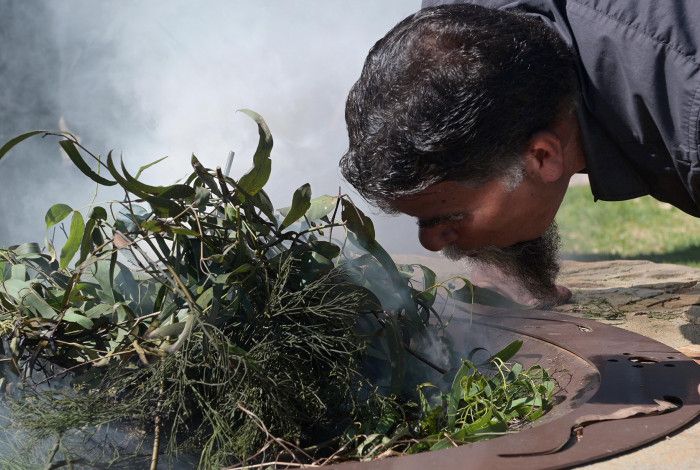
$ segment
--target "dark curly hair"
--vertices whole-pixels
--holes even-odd
[[[480,184],[497,177],[505,177],[515,168],[521,168],[521,155],[526,143],[535,132],[547,128],[564,109],[572,109],[577,100],[578,88],[575,70],[575,57],[562,39],[539,19],[521,14],[462,4],[426,8],[404,19],[371,48],[360,77],[350,91],[346,106],[346,120],[349,136],[349,149],[340,162],[342,174],[367,200],[387,210],[389,202],[399,196],[417,192],[434,183],[451,180]]]

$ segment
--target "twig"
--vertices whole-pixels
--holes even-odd
[[[45,470],[48,470],[54,468],[53,463],[52,465],[53,460],[57,454],[60,447],[61,437],[60,433],[58,437],[57,435],[56,441],[49,454],[48,460],[45,466]]]
[[[90,364],[94,364],[106,359],[109,358],[126,354],[130,354],[135,352],[135,349],[128,350],[110,353],[105,356],[92,359],[68,368],[51,376],[44,379],[40,381],[35,384],[37,386],[64,375],[76,369],[83,367]]]
[[[290,456],[294,457],[297,454],[289,447],[293,448],[311,461],[314,459],[302,449],[282,439],[276,437],[271,434],[261,419],[251,411],[244,407],[241,403],[237,403],[236,406],[253,420],[256,425],[272,440],[281,446]],[[254,466],[249,466],[241,468],[254,468]],[[268,462],[267,465],[275,464],[273,462]],[[304,464],[300,464],[297,466],[301,466]]]
[[[293,462],[275,461],[271,461],[263,463],[247,465],[243,466],[235,467],[228,467],[224,470],[231,470],[238,469],[243,470],[248,469],[265,468],[270,467],[274,468],[276,466],[291,467],[302,468],[300,467],[311,468],[318,468],[318,465],[310,464],[306,464]]]
[[[157,470],[161,440],[161,428],[162,422],[161,413],[163,398],[165,391],[165,380],[162,376],[160,384],[158,399],[154,420],[154,439],[151,459],[150,470]],[[163,363],[161,359],[161,366]]]

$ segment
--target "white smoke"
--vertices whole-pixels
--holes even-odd
[[[384,0],[206,1],[120,1],[66,0],[59,2],[33,2],[13,20],[20,21],[25,35],[51,34],[52,70],[43,70],[47,62],[31,59],[19,36],[5,46],[4,61],[24,60],[34,77],[48,77],[37,84],[52,95],[53,128],[64,126],[80,134],[85,144],[102,153],[113,148],[131,170],[167,154],[170,158],[144,174],[152,183],[168,183],[190,172],[189,161],[192,152],[207,166],[223,165],[230,149],[236,152],[232,175],[239,175],[249,167],[258,136],[254,124],[235,109],[251,108],[266,118],[275,138],[272,179],[267,189],[276,206],[287,206],[294,189],[309,181],[316,195],[352,189],[341,178],[336,164],[348,145],[343,113],[346,95],[359,74],[369,48],[396,23],[419,8],[419,0]],[[43,214],[53,202],[88,203],[92,185],[71,184],[72,194],[55,193],[60,183],[41,193],[40,173],[29,183],[6,178],[4,161],[0,165],[0,195],[4,199],[19,190],[39,192],[19,205],[0,204],[1,216],[6,220],[15,211],[28,212],[37,223],[22,222],[0,233],[0,244],[42,238]],[[374,216],[379,239],[393,253],[426,253],[418,244],[415,225],[409,218]],[[0,113],[23,104],[12,102],[18,95],[9,92],[0,95]],[[41,143],[45,158],[60,158],[53,143]],[[0,0],[4,12],[21,8],[7,1]],[[3,87],[21,87],[22,83],[3,80]],[[37,165],[37,160],[27,158],[27,165]]]

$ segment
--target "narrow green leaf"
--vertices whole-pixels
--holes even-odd
[[[196,207],[202,208],[206,206],[209,202],[211,198],[211,190],[203,186],[197,186],[195,189],[195,193],[193,201]]]
[[[92,233],[96,226],[96,219],[90,218],[85,225],[85,227],[80,246],[80,255],[77,264],[82,263],[89,255],[93,248],[93,240]]]
[[[185,208],[172,200],[153,196],[145,196],[144,199],[149,203],[154,213],[160,217],[173,217],[184,212]]]
[[[79,211],[74,211],[72,219],[68,238],[61,251],[60,256],[60,268],[64,269],[67,268],[70,262],[80,248],[85,228],[84,219]]]
[[[95,319],[107,316],[113,312],[113,306],[105,303],[101,303],[86,311],[85,314],[88,318]]]
[[[160,233],[164,231],[168,231],[169,227],[165,224],[159,220],[156,219],[152,220],[148,220],[140,224],[140,228],[145,231],[153,233]]]
[[[317,240],[310,243],[312,249],[326,258],[330,260],[338,256],[341,250],[340,247],[328,241]]]
[[[178,323],[172,323],[165,325],[160,326],[150,333],[148,335],[149,338],[163,338],[168,337],[177,336],[181,334],[185,327],[185,322],[180,322]]]
[[[141,198],[149,197],[147,196],[151,195],[147,192],[141,190],[139,186],[134,184],[126,179],[117,170],[112,157],[112,152],[110,151],[107,156],[106,162],[108,171],[117,182],[126,190]]]
[[[419,295],[420,298],[428,308],[432,307],[436,299],[437,295],[436,279],[436,275],[434,271],[423,265],[419,264],[417,265],[423,273],[423,292]]]
[[[265,191],[261,189],[253,196],[250,199],[251,202],[263,212],[270,222],[276,223],[276,219],[274,215],[274,208],[272,203]]]
[[[325,216],[329,215],[335,208],[339,197],[323,195],[311,200],[309,209],[306,213],[307,218],[312,221],[320,219]]]
[[[178,215],[184,211],[184,207],[176,203],[172,200],[152,195],[151,191],[159,190],[165,191],[171,187],[157,187],[145,185],[129,176],[130,180],[120,174],[115,167],[111,152],[108,153],[107,160],[107,166],[110,173],[123,188],[137,196],[146,200],[157,215],[161,217],[170,217]],[[122,162],[122,169],[126,171],[124,166]]]
[[[166,187],[168,189],[157,195],[162,198],[173,199],[182,199],[189,198],[195,196],[195,190],[191,187],[186,185],[180,184],[176,184]]]
[[[26,265],[22,264],[14,264],[11,268],[11,279],[16,279],[22,281],[28,280]]]
[[[71,308],[64,313],[63,320],[70,323],[74,323],[78,324],[85,329],[92,329],[94,325],[93,321],[91,319],[80,313],[77,309]]]
[[[220,197],[224,196],[223,195],[219,186],[212,176],[208,171],[201,163],[193,153],[191,159],[191,164],[195,171],[197,178],[214,194]]]
[[[247,193],[251,195],[255,194],[264,187],[268,180],[271,172],[271,164],[270,155],[273,144],[272,136],[267,125],[261,116],[253,111],[246,109],[241,109],[240,111],[252,118],[257,123],[259,134],[259,142],[253,158],[253,168],[239,179],[238,186]]]
[[[140,192],[159,197],[164,198],[180,199],[194,196],[195,192],[192,188],[186,185],[179,184],[168,186],[154,186],[143,183],[129,173],[122,160],[120,164],[125,179],[130,185],[130,187],[138,189]]]
[[[295,222],[303,216],[310,207],[311,193],[310,185],[306,183],[299,188],[294,192],[290,208],[281,225],[281,228],[285,228]]]
[[[25,140],[33,136],[46,133],[46,131],[32,131],[20,135],[6,142],[0,149],[0,160],[15,146]]]
[[[17,301],[21,301],[23,297],[27,295],[28,292],[32,290],[31,285],[28,281],[18,278],[11,278],[2,282],[1,286],[3,292]]]
[[[47,229],[59,223],[72,213],[73,209],[68,205],[59,203],[52,206],[47,212],[45,216],[46,227]]]
[[[97,281],[102,291],[101,300],[105,303],[115,304],[116,300],[113,288],[113,281],[114,269],[113,267],[116,263],[117,254],[115,250],[111,257],[110,261],[102,260],[95,263],[93,275],[95,280]]]
[[[105,178],[93,171],[83,158],[74,143],[69,140],[63,140],[58,143],[63,149],[67,155],[76,166],[82,172],[91,179],[99,184],[106,186],[112,186],[117,184],[117,182]]]
[[[51,319],[56,317],[56,313],[52,307],[33,289],[28,289],[24,291],[24,295],[21,301],[35,313],[44,318],[48,318]]]
[[[423,274],[423,286],[424,290],[435,289],[436,280],[436,276],[435,272],[426,266],[420,264],[416,264],[421,270]]]
[[[142,172],[168,158],[168,156],[166,156],[158,159],[154,161],[144,165],[140,167],[135,176],[136,179],[138,179]]]
[[[120,164],[123,176],[130,184],[137,188],[141,191],[152,195],[156,195],[161,193],[165,191],[168,187],[160,186],[153,186],[143,183],[134,177],[130,175],[124,164],[123,160],[121,160]]]
[[[101,220],[107,220],[107,213],[106,209],[100,206],[95,206],[92,210],[89,217],[92,219]]]
[[[361,247],[367,249],[367,246],[375,240],[375,232],[373,223],[369,217],[368,217],[349,200],[343,199],[341,216],[343,221],[346,225],[347,229],[354,233]]]
[[[172,233],[199,238],[201,236],[198,232],[188,229],[182,227],[172,226],[173,227],[169,227],[169,229]]]
[[[443,438],[434,444],[430,447],[430,451],[433,451],[454,447],[453,441],[451,439]]]
[[[11,249],[19,258],[24,259],[37,259],[41,257],[42,253],[41,249],[38,243],[34,242],[29,242],[16,246]]]
[[[449,394],[447,396],[447,405],[448,428],[452,429],[455,426],[456,416],[459,406],[459,402],[463,394],[462,380],[472,374],[476,369],[474,365],[469,361],[463,360],[461,366],[457,372],[453,380]]]
[[[203,310],[207,308],[211,303],[213,299],[214,291],[213,287],[210,287],[203,292],[196,300],[196,304]]]
[[[504,362],[506,362],[514,356],[521,348],[524,343],[520,340],[515,340],[508,345],[500,351],[492,356],[487,362],[491,362],[497,358]]]

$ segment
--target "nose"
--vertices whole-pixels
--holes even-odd
[[[418,237],[422,246],[428,250],[433,251],[439,251],[458,240],[459,237],[457,231],[448,226],[438,226],[434,227],[423,227],[419,228],[419,233]]]

